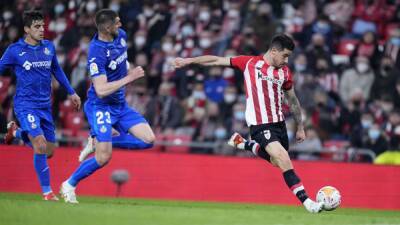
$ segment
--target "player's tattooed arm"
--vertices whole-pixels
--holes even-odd
[[[296,133],[296,140],[297,142],[301,142],[305,140],[306,137],[303,125],[302,120],[301,108],[297,97],[295,93],[294,88],[291,88],[291,89],[285,92],[286,96],[287,99],[289,104],[290,110],[294,118],[296,125],[297,128]]]
[[[294,88],[289,89],[291,90],[285,91],[285,94],[289,104],[290,110],[294,118],[297,128],[298,129],[303,127],[302,117],[300,104],[294,90]]]

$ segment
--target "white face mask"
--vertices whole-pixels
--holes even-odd
[[[145,45],[144,44],[146,43],[146,38],[142,36],[137,36],[135,39],[135,44],[137,47],[141,47]]]
[[[172,51],[173,47],[173,44],[169,42],[166,42],[162,44],[162,51],[167,52],[168,52]]]
[[[236,120],[243,121],[245,120],[245,112],[241,111],[238,111],[234,112],[234,117]]]
[[[185,48],[189,48],[190,49],[194,47],[194,41],[191,39],[189,39],[185,41]]]
[[[97,6],[97,4],[95,2],[91,1],[86,4],[86,8],[87,12],[91,13],[95,11]]]
[[[226,78],[230,78],[234,76],[234,69],[230,68],[225,68],[223,72],[223,77]]]
[[[201,11],[199,14],[199,20],[205,22],[209,21],[210,19],[210,13],[207,11]]]
[[[201,48],[205,49],[210,47],[211,45],[211,40],[208,38],[202,38],[201,40],[200,38],[199,44]]]
[[[109,6],[109,8],[115,12],[119,12],[120,8],[120,5],[119,4],[114,2],[115,3],[111,3]]]
[[[63,4],[61,3],[57,3],[59,4],[56,4],[54,8],[54,12],[57,14],[60,14],[64,12],[65,8]]]
[[[177,12],[176,12],[178,16],[185,16],[187,12],[188,11],[184,8],[183,7],[179,7],[177,10]]]
[[[67,26],[66,22],[62,21],[64,22],[56,22],[54,29],[54,30],[56,33],[60,33],[64,32]]]
[[[192,26],[188,25],[186,25],[182,27],[182,35],[186,37],[186,36],[190,36],[194,34],[194,30]]]
[[[154,10],[150,8],[146,8],[146,10],[145,8],[143,12],[146,17],[150,17],[154,14]]]
[[[236,99],[236,95],[234,94],[225,94],[224,97],[224,101],[229,104],[234,102]]]
[[[358,71],[358,72],[363,73],[367,72],[369,68],[369,65],[366,63],[357,63],[356,68]]]
[[[13,16],[13,13],[10,11],[4,11],[3,14],[3,19],[6,21],[10,20]]]

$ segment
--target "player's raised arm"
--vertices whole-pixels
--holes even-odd
[[[229,57],[222,57],[210,55],[204,55],[206,56],[202,56],[190,58],[177,58],[172,62],[172,66],[174,66],[174,68],[181,68],[189,65],[194,64],[205,66],[231,66],[230,59]]]
[[[116,81],[110,82],[107,81],[107,76],[102,74],[103,75],[96,76],[92,78],[92,81],[97,95],[101,98],[108,96],[127,84],[139,78],[144,76],[144,70],[139,66],[137,67],[129,70],[127,76],[121,79]]]

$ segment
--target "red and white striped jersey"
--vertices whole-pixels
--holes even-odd
[[[231,66],[240,69],[244,75],[246,95],[246,106],[245,117],[248,126],[284,121],[284,116],[282,110],[282,106],[284,95],[283,91],[292,89],[293,83],[292,74],[287,66],[280,68],[276,68],[267,64],[264,60],[262,56],[238,56],[231,58]]]

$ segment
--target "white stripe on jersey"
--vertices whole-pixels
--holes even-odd
[[[260,107],[261,119],[262,123],[266,123],[270,122],[268,120],[267,114],[268,116],[267,110],[266,112],[265,101],[263,91],[264,91],[262,85],[262,79],[257,79],[258,73],[260,73],[262,72],[262,68],[266,62],[259,60],[256,65],[255,68],[256,83],[259,106]],[[260,68],[259,70],[256,68]]]
[[[247,93],[248,97],[246,101],[246,105],[245,114],[246,121],[248,126],[255,124],[256,124],[256,118],[253,101],[252,87],[251,82],[250,76],[249,67],[250,62],[254,60],[252,57],[247,63],[245,68],[244,75],[246,86]]]
[[[270,101],[270,105],[272,116],[273,121],[270,122],[275,122],[279,121],[276,111],[275,99],[273,85],[275,85],[271,82],[268,82],[268,94]],[[274,69],[274,67],[270,66],[269,65],[267,72],[267,76],[271,78],[272,79],[274,79],[274,73],[273,75]],[[265,91],[264,89],[263,91]]]
[[[278,111],[279,115],[279,120],[282,121],[284,120],[284,116],[282,112],[282,102],[284,94],[283,91],[282,87],[278,85],[278,90],[277,90],[279,94],[278,95],[278,103],[279,107]],[[278,73],[279,75],[279,79],[281,82],[283,84],[285,76],[284,73],[283,69],[279,69]]]

